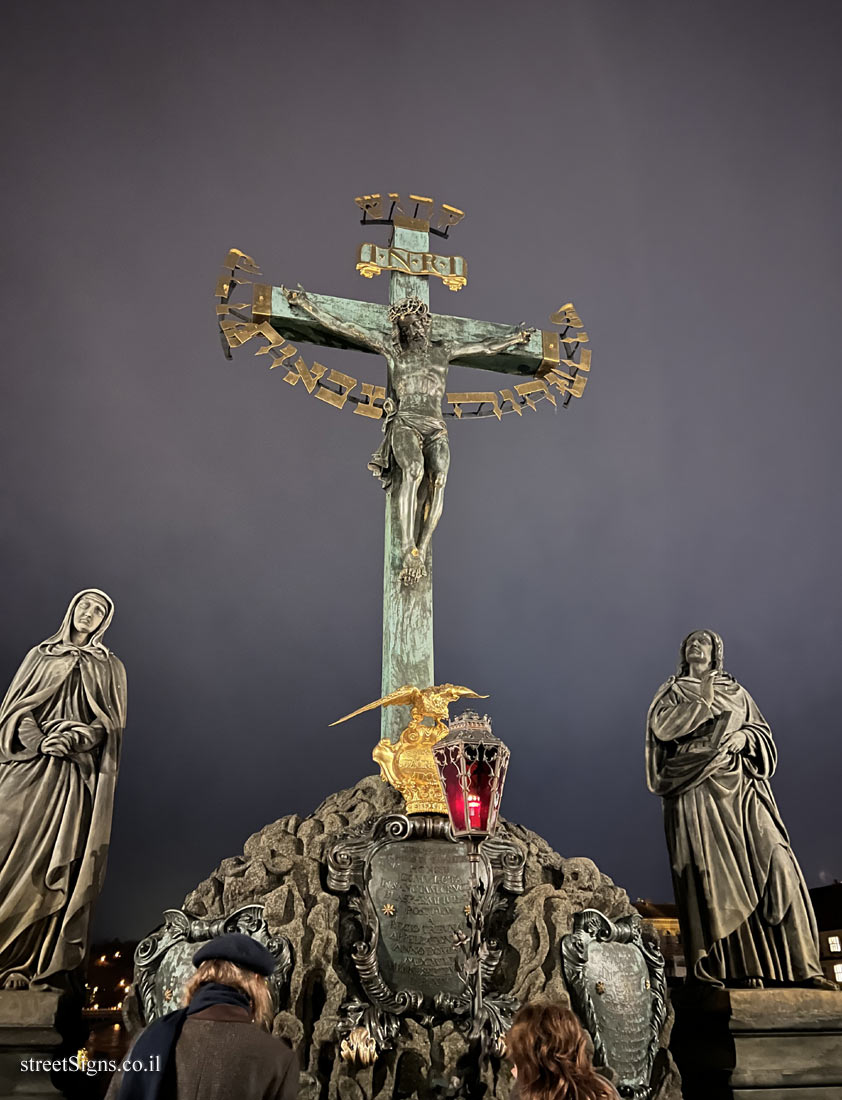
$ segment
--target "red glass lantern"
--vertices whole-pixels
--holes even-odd
[[[454,836],[480,839],[493,833],[496,828],[503,788],[510,756],[508,748],[492,732],[489,716],[480,717],[476,712],[468,711],[449,722],[450,732],[432,748]]]

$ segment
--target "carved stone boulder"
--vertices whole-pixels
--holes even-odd
[[[348,935],[347,912],[353,892],[329,888],[332,850],[354,836],[364,845],[371,839],[372,823],[385,816],[405,814],[402,798],[373,775],[350,789],[331,794],[311,816],[285,816],[248,839],[242,855],[228,859],[184,901],[183,908],[210,921],[250,904],[261,904],[271,935],[288,937],[294,955],[286,1007],[277,1013],[273,1029],[296,1045],[302,1065],[300,1100],[391,1100],[415,1096],[419,1100],[443,1100],[483,1089],[486,1100],[506,1100],[513,1082],[507,1063],[492,1057],[481,1065],[455,1018],[424,1011],[397,1014],[394,1042],[365,1064],[352,1064],[339,1057],[351,1001],[369,1006],[354,959],[355,944],[361,940],[358,926]],[[586,858],[565,859],[529,829],[501,820],[494,839],[518,851],[520,893],[501,889],[503,927],[490,926],[499,940],[491,981],[494,990],[521,1003],[533,998],[570,1003],[561,963],[560,942],[573,928],[574,913],[593,907],[615,922],[634,913],[626,894]],[[368,894],[380,930],[392,918],[383,906],[406,904],[392,865],[396,848],[388,849]],[[680,1100],[680,1082],[666,1049],[670,1015],[661,1030],[653,1074],[652,1100]],[[373,953],[383,977],[392,947],[383,938]],[[400,964],[400,949],[391,964]]]

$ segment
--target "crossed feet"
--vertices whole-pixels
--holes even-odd
[[[404,561],[401,573],[401,580],[404,585],[411,586],[417,583],[422,577],[428,575],[424,562],[426,554],[422,552],[414,546],[405,552]]]

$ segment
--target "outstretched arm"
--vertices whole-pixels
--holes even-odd
[[[448,358],[452,360],[466,356],[483,355],[481,354],[495,355],[510,348],[527,344],[535,330],[527,328],[523,325],[518,325],[506,338],[492,338],[474,343],[451,348]]]
[[[313,302],[302,288],[294,289],[282,287],[283,294],[291,306],[308,314],[326,329],[344,337],[349,340],[382,355],[386,355],[386,350],[382,343],[374,336],[363,329],[351,323],[343,321],[321,308]]]

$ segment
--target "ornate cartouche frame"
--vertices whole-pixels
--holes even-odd
[[[206,919],[197,917],[183,910],[171,909],[164,912],[164,924],[139,943],[134,955],[134,978],[143,1025],[148,1024],[163,1014],[155,999],[155,978],[162,959],[178,943],[198,944],[225,934],[237,932],[249,935],[264,946],[276,960],[276,971],[268,980],[275,1010],[279,1009],[281,992],[286,984],[293,964],[292,944],[286,936],[271,934],[264,918],[263,904],[252,904],[241,908],[226,916]]]
[[[345,1002],[337,1032],[344,1038],[356,1027],[366,1028],[379,1050],[390,1047],[398,1033],[400,1016],[407,1014],[454,1017],[470,1011],[470,998],[466,995],[438,995],[430,1005],[419,990],[390,988],[383,977],[377,956],[380,937],[380,918],[368,889],[371,858],[384,846],[411,839],[448,840],[455,844],[449,821],[443,815],[421,814],[411,816],[395,813],[374,818],[361,828],[337,840],[327,852],[327,888],[336,893],[347,895],[347,906],[361,932],[351,954],[354,970],[365,999]],[[514,842],[500,837],[488,837],[480,846],[479,876],[484,889],[483,912],[487,923],[491,914],[507,904],[501,893],[520,894],[524,891],[524,854]],[[483,978],[490,980],[501,959],[502,946],[490,942],[491,949],[483,963]]]
[[[667,1012],[665,962],[657,942],[649,942],[643,938],[641,918],[634,914],[613,921],[597,910],[587,909],[574,914],[572,932],[562,938],[561,951],[564,974],[575,1010],[594,1042],[594,1065],[606,1065],[618,1072],[620,1079],[617,1085],[620,1096],[648,1100],[652,1091],[650,1083],[654,1060],[659,1048],[660,1032]],[[648,990],[651,995],[649,1019],[649,1041],[647,1050],[645,1078],[629,1080],[607,1061],[603,1037],[587,981],[587,967],[591,942],[613,943],[631,945],[640,952],[648,971]]]

